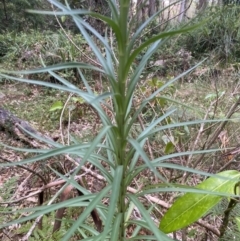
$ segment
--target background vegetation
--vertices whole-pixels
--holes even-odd
[[[181,194],[178,190],[184,191],[185,185],[192,187],[204,181],[208,173],[215,174],[222,171],[239,169],[239,155],[238,148],[229,153],[229,148],[239,146],[239,115],[238,111],[239,95],[239,6],[230,2],[201,8],[196,16],[190,20],[184,19],[180,22],[149,20],[152,15],[151,2],[146,6],[138,4],[137,13],[149,10],[146,15],[129,15],[131,34],[135,33],[140,22],[150,21],[131,47],[135,49],[154,37],[163,41],[150,55],[146,47],[133,59],[128,72],[120,65],[126,60],[121,58],[120,41],[111,29],[96,16],[92,19],[91,14],[82,16],[81,23],[87,22],[101,34],[90,33],[91,27],[86,27],[89,31],[80,33],[79,28],[72,21],[73,16],[51,16],[26,12],[24,9],[56,10],[62,5],[52,4],[46,1],[2,1],[0,6],[1,25],[0,46],[0,64],[2,72],[0,82],[0,106],[10,111],[22,119],[29,121],[34,128],[51,140],[42,140],[37,137],[37,144],[30,139],[24,142],[17,140],[6,131],[1,131],[1,180],[2,188],[0,189],[2,240],[96,240],[105,236],[104,240],[123,240],[123,236],[132,240],[169,240],[166,235],[156,230],[166,211]],[[229,204],[227,198],[210,208],[197,223],[172,233],[171,239],[180,240],[239,240],[239,205],[235,202],[230,213],[226,213]],[[116,20],[106,1],[68,1],[71,9],[88,9]],[[54,186],[45,193],[43,207],[37,205],[41,198],[30,194],[48,184],[61,179],[65,182],[72,173],[82,179],[77,179],[78,183],[69,180],[74,190],[63,196],[65,186]],[[53,225],[56,219],[56,210],[60,210],[62,200],[67,208],[62,217],[61,228],[53,233]],[[128,108],[122,106],[131,85],[125,85],[134,80],[136,73],[139,75]],[[95,207],[103,224],[103,232],[98,229],[95,220],[89,215]],[[84,159],[82,170],[70,161]],[[92,68],[82,69],[74,64],[82,62],[89,64]],[[20,168],[13,163],[21,160],[27,160],[19,163],[35,172]],[[117,236],[117,228],[123,224],[125,234]],[[115,86],[114,80],[125,81],[124,88]],[[123,143],[112,140],[110,135],[122,137]],[[8,76],[3,70],[23,71]],[[41,227],[37,226],[39,214],[44,214]],[[149,135],[154,125],[161,131]],[[117,190],[122,190],[118,183],[123,184],[122,201]],[[121,119],[121,108],[125,109],[126,119]],[[106,130],[113,122],[117,129]],[[213,121],[224,118],[233,119],[223,122]],[[78,152],[70,149],[75,146],[82,147]],[[127,214],[123,222],[121,215],[125,210]],[[139,67],[144,65],[146,59],[146,67],[137,72]],[[168,33],[164,38],[157,36],[162,33]],[[177,29],[182,33],[177,35],[172,31]],[[37,80],[41,80],[45,86],[39,86]],[[192,67],[204,60],[198,68]],[[26,83],[15,82],[14,78],[20,80]],[[123,182],[121,172],[126,174]],[[114,200],[111,195],[114,195],[120,199]],[[79,227],[74,226],[74,222],[79,222]],[[113,63],[112,70],[106,68]],[[44,68],[39,71],[26,70]],[[63,67],[54,70],[55,65]],[[154,166],[147,164],[150,159]],[[80,225],[80,217],[85,217]],[[123,204],[126,197],[128,205]],[[67,69],[62,63],[69,64]],[[94,147],[89,149],[88,142]],[[156,5],[155,12],[161,6]],[[53,148],[60,148],[55,153]],[[144,134],[146,138],[140,143]],[[79,191],[84,195],[78,197]],[[73,86],[79,89],[76,93]],[[110,192],[113,184],[114,192]],[[107,222],[108,217],[113,223]],[[120,135],[128,133],[127,137]],[[66,153],[71,155],[56,155]],[[97,50],[104,60],[97,54]],[[109,80],[110,73],[113,79]]]

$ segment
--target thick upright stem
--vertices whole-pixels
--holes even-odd
[[[121,33],[121,38],[118,43],[118,49],[119,63],[117,72],[118,74],[118,92],[119,90],[118,96],[116,96],[117,111],[116,112],[116,121],[118,132],[118,144],[117,157],[118,159],[117,164],[123,166],[123,176],[121,182],[121,186],[119,196],[118,207],[119,211],[122,215],[121,226],[120,224],[119,240],[122,241],[125,239],[125,229],[124,222],[126,207],[125,196],[126,198],[126,181],[125,177],[127,169],[126,156],[126,145],[127,141],[126,124],[127,126],[126,118],[127,106],[125,102],[126,100],[125,95],[126,97],[126,85],[128,74],[126,70],[126,64],[129,56],[128,49],[128,17],[130,4],[130,0],[121,0],[120,4],[119,25]]]

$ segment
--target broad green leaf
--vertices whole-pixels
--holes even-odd
[[[63,107],[63,103],[60,101],[56,101],[51,107],[49,110],[50,111],[61,110]]]
[[[168,142],[165,147],[164,153],[166,154],[170,154],[170,153],[174,152],[175,148],[174,144],[172,142]]]
[[[166,213],[162,219],[159,227],[163,232],[168,233],[173,232],[180,229],[185,227],[194,222],[200,218],[204,215],[222,199],[222,196],[212,195],[211,192],[222,192],[232,194],[234,193],[233,189],[235,184],[240,176],[240,172],[233,170],[229,170],[217,174],[225,178],[217,177],[211,177],[207,179],[200,184],[196,186],[197,188],[210,191],[208,194],[188,193],[178,199]]]

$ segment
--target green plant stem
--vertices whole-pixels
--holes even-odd
[[[229,221],[229,217],[231,212],[238,202],[237,200],[233,199],[231,199],[227,208],[224,212],[224,216],[223,221],[219,229],[220,231],[220,237],[221,239],[224,235],[228,226]]]
[[[122,241],[125,239],[125,229],[124,222],[126,207],[126,199],[125,201],[126,193],[126,181],[125,177],[127,169],[128,164],[126,158],[126,142],[127,144],[126,138],[128,134],[125,132],[127,123],[126,117],[127,111],[127,104],[125,100],[126,90],[126,85],[128,74],[128,70],[125,69],[129,54],[127,50],[128,42],[128,17],[130,2],[129,0],[121,0],[120,5],[119,24],[121,35],[121,39],[118,40],[118,53],[119,57],[118,74],[118,92],[119,92],[116,96],[116,120],[118,132],[119,149],[115,151],[118,153],[117,160],[118,158],[117,164],[123,166],[123,176],[121,181],[121,185],[119,199],[119,213],[121,213],[121,222],[119,236],[119,240]]]

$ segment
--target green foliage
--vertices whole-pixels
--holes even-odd
[[[63,221],[63,223],[62,226],[60,230],[53,233],[52,234],[53,228],[52,223],[54,223],[54,217],[55,213],[53,212],[44,217],[43,215],[42,222],[42,229],[38,228],[38,227],[34,230],[32,234],[29,238],[28,240],[31,241],[56,241],[61,240],[61,239],[66,231],[66,226]],[[27,233],[33,224],[32,222],[28,222],[20,226],[15,233],[18,235],[23,234],[23,235]]]
[[[225,5],[230,4],[240,4],[240,1],[238,0],[223,0],[223,4]]]
[[[18,179],[17,177],[8,177],[10,178],[3,183],[5,184],[1,184],[0,191],[0,201],[3,202],[7,201],[7,200],[11,199],[15,192]],[[1,215],[0,218],[0,223],[4,223],[9,221],[9,219],[8,215]],[[10,208],[4,205],[1,205],[0,208],[0,212],[6,212],[11,209]],[[17,217],[17,216],[16,212],[13,216],[12,214],[12,218]]]
[[[209,55],[214,56],[224,62],[231,61],[239,61],[240,57],[240,33],[239,29],[240,23],[240,12],[239,5],[221,6],[217,5],[213,7],[209,7],[195,18],[193,21],[196,22],[201,21],[204,19],[208,19],[207,23],[196,31],[190,33],[179,41],[184,44],[186,48],[192,52],[193,56],[198,58],[203,56],[201,55]]]
[[[228,218],[228,222],[229,221],[223,236],[219,238],[219,241],[223,241],[234,240],[234,239],[238,240],[240,237],[239,221],[240,213],[240,205],[238,202],[235,207],[232,209]],[[229,208],[229,198],[223,198],[211,211],[211,216],[213,216],[215,218],[219,218],[224,219],[222,218],[226,215],[224,214]]]
[[[60,101],[58,101],[54,103],[53,104],[49,110],[50,111],[62,110],[63,106],[63,103]]]
[[[42,62],[47,65],[70,61],[81,61],[82,58],[81,53],[84,49],[86,45],[86,42],[80,34],[74,34],[74,37],[71,32],[68,32],[69,35],[74,44],[73,45],[62,31],[55,32],[49,31],[40,32],[38,31],[31,31],[27,33],[23,32],[17,34],[13,32],[0,35],[0,63],[2,68],[13,69],[20,69],[33,68],[42,65]],[[78,80],[76,74],[72,69],[61,71],[61,75],[66,78],[73,82],[77,82]],[[30,77],[33,78],[37,78],[52,82],[57,81],[54,77],[47,74],[37,74]]]
[[[39,27],[43,26],[44,22],[44,20],[43,16],[38,16],[27,13],[26,10],[29,9],[43,7],[44,3],[44,1],[40,0],[9,0],[7,1],[2,1],[0,5],[0,33],[3,33],[7,31],[20,31],[25,30],[32,28],[36,29]]]
[[[136,107],[134,101],[138,84],[147,63],[151,57],[170,37],[190,31],[198,26],[194,26],[158,33],[143,41],[139,41],[142,32],[160,12],[147,20],[137,29],[129,26],[128,19],[130,8],[130,1],[122,0],[118,4],[113,0],[108,2],[111,13],[111,18],[88,10],[72,10],[58,1],[50,0],[58,10],[57,12],[31,11],[31,13],[36,13],[71,17],[79,29],[86,42],[94,55],[98,67],[88,63],[72,62],[50,65],[59,61],[38,61],[44,66],[34,70],[10,71],[2,71],[0,77],[27,83],[49,87],[75,94],[78,98],[82,99],[96,111],[101,122],[101,128],[92,141],[81,142],[74,138],[70,138],[70,143],[66,146],[61,143],[45,140],[52,148],[39,150],[27,150],[36,154],[35,156],[18,162],[17,164],[30,164],[44,161],[49,158],[65,154],[77,159],[76,166],[69,176],[64,176],[56,170],[51,169],[54,173],[67,182],[63,188],[70,184],[84,195],[58,203],[34,208],[22,209],[21,212],[32,212],[28,215],[7,223],[1,223],[0,227],[3,228],[12,224],[21,223],[34,219],[39,216],[53,212],[62,207],[68,208],[72,207],[85,208],[83,212],[75,219],[64,235],[61,240],[67,241],[80,232],[84,240],[101,240],[122,241],[128,238],[139,240],[149,239],[148,235],[141,235],[141,230],[147,230],[151,233],[154,240],[168,241],[173,240],[157,228],[151,216],[151,210],[141,202],[141,197],[147,193],[152,194],[158,192],[179,191],[183,190],[190,192],[194,189],[174,185],[166,181],[160,170],[164,168],[176,169],[208,176],[208,173],[169,163],[168,160],[175,157],[198,154],[213,151],[192,151],[181,153],[166,154],[172,152],[172,148],[167,148],[165,156],[151,158],[145,148],[146,143],[154,134],[184,126],[203,123],[200,120],[186,123],[170,122],[170,117],[176,109],[167,110],[156,115],[153,120],[145,125],[141,132],[134,137],[135,125],[138,121],[138,116],[143,112],[145,107],[153,101],[160,101],[163,108],[166,104],[161,101],[163,97],[171,102],[171,99],[158,94],[172,93],[174,83],[193,70],[196,66],[165,82],[153,80],[154,90],[147,98],[142,99]],[[96,173],[102,176],[104,184],[100,189],[93,193],[81,186],[74,179],[86,162],[95,167]],[[163,189],[150,188],[135,194],[128,193],[128,187],[135,183],[135,178],[145,170],[150,171],[157,179],[163,181]],[[103,75],[107,82],[109,92],[95,94],[90,86],[88,77],[83,70],[95,71]],[[100,34],[85,21],[84,17],[97,19],[106,23],[111,30],[115,38],[115,46],[111,45],[111,40],[106,34],[105,38]],[[93,209],[97,210],[103,223],[103,230],[99,232],[88,225],[88,218]],[[68,80],[68,76],[61,72],[76,69],[85,88],[81,89]],[[40,73],[46,73],[52,76],[59,84],[40,81],[28,77]],[[134,209],[139,210],[139,217],[136,221],[132,214]],[[16,163],[1,163],[0,167],[14,166]],[[128,234],[128,227],[134,223],[134,231]],[[44,141],[40,136],[32,135],[38,139]],[[61,56],[61,61],[70,60]],[[223,191],[218,186],[214,191]],[[37,238],[42,236],[41,232],[36,234]],[[212,192],[202,190],[209,195]],[[53,198],[57,198],[61,190]],[[61,54],[65,56],[65,49]],[[94,35],[94,39],[90,34]],[[109,116],[109,112],[113,114]]]
[[[11,177],[13,178],[9,178],[0,188],[0,196],[2,199],[3,200],[7,200],[13,195],[14,191],[17,181],[18,178],[16,177]]]
[[[178,199],[167,212],[162,219],[160,225],[160,229],[166,233],[170,233],[185,227],[191,224],[196,221],[203,216],[209,211],[218,203],[220,202],[223,197],[219,195],[212,195],[213,192],[225,193],[225,195],[230,194],[235,194],[234,191],[235,184],[239,181],[240,173],[234,170],[226,171],[217,174],[221,176],[226,178],[214,177],[210,177],[195,187],[196,188],[209,191],[208,193],[188,193]]]

